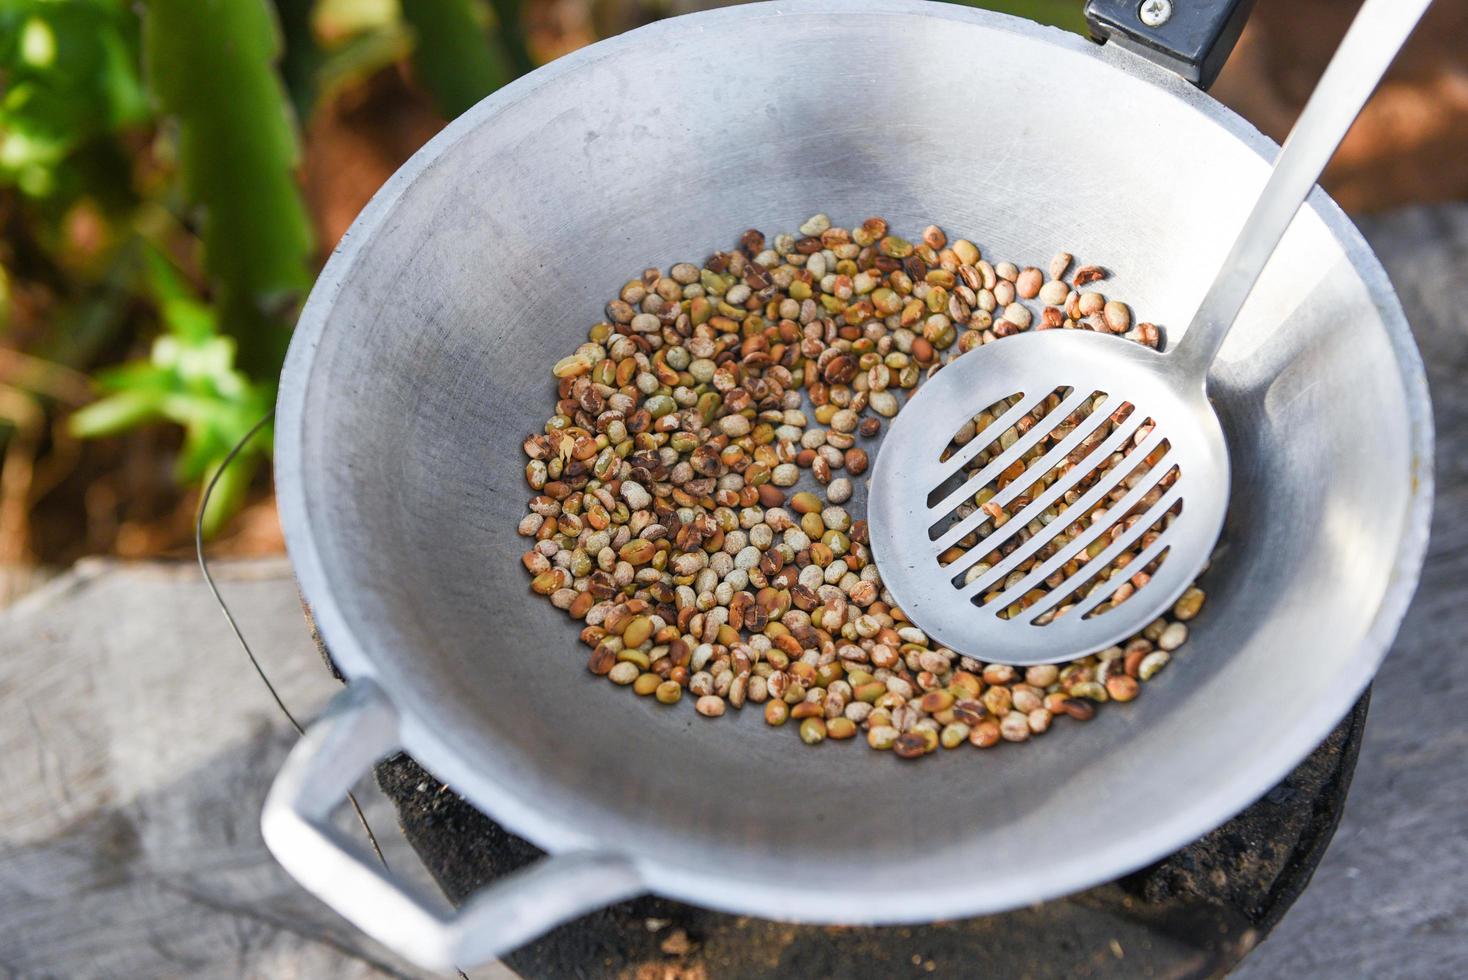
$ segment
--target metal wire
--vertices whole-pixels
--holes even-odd
[[[299,735],[304,735],[304,729],[286,705],[265,671],[242,631],[232,611],[220,592],[211,573],[203,542],[203,522],[206,509],[220,477],[250,442],[274,417],[273,408],[251,427],[229,451],[207,483],[200,500],[196,517],[194,533],[197,560],[205,582],[239,644],[248,658],[255,672],[270,694],[281,712]],[[388,863],[376,837],[355,795],[349,792],[348,799],[375,855],[385,869]],[[467,975],[461,970],[456,970],[461,980],[468,980]]]

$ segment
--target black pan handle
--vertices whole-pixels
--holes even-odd
[[[1201,88],[1209,88],[1233,49],[1255,0],[1086,0],[1085,15],[1092,35],[1096,40],[1116,43],[1179,75]]]

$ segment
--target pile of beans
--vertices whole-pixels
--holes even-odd
[[[580,347],[553,365],[556,403],[543,431],[525,439],[526,479],[535,493],[518,531],[535,542],[522,558],[534,591],[583,625],[591,672],[668,706],[690,695],[699,714],[712,719],[753,702],[772,726],[793,722],[806,743],[863,736],[869,745],[911,759],[942,748],[1024,741],[1048,730],[1058,715],[1087,721],[1102,702],[1131,700],[1185,640],[1205,594],[1191,587],[1165,617],[1125,643],[1072,663],[1023,668],[976,660],[935,644],[894,605],[869,551],[865,521],[847,508],[883,426],[913,389],[952,357],[1027,329],[1086,329],[1110,332],[1156,348],[1159,330],[1095,288],[1107,273],[1093,264],[1070,271],[1072,256],[1057,254],[1047,270],[985,261],[976,245],[929,226],[916,243],[893,235],[880,217],[847,231],[818,214],[789,236],[745,232],[736,249],[664,270],[651,267],[625,285]]]

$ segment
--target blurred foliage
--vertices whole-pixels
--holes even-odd
[[[446,118],[453,118],[470,108],[486,94],[508,81],[509,69],[502,54],[496,46],[484,44],[486,27],[482,9],[470,0],[400,0],[403,17],[410,24],[416,39],[414,69],[420,81],[431,94],[438,112]]]
[[[175,469],[180,481],[208,481],[235,443],[267,412],[273,401],[274,384],[254,381],[235,367],[236,345],[234,338],[221,334],[219,312],[199,298],[185,277],[160,253],[149,248],[145,257],[145,277],[165,331],[154,340],[149,358],[102,370],[95,379],[104,396],[71,415],[71,429],[78,437],[91,438],[115,435],[139,425],[167,419],[183,428],[186,436]],[[213,534],[244,501],[246,490],[261,460],[269,455],[268,440],[251,446],[221,477],[204,518],[205,533]]]
[[[60,367],[92,371],[100,398],[70,415],[68,433],[85,438],[105,438],[161,422],[178,426],[184,435],[174,471],[181,482],[207,481],[233,444],[269,409],[294,317],[319,258],[300,184],[300,128],[327,99],[408,57],[441,113],[451,118],[530,66],[514,0],[289,0],[0,0],[0,224],[0,329],[8,323],[20,280],[31,298],[26,335],[6,338]],[[211,533],[243,502],[250,480],[270,451],[267,438],[256,440],[222,478],[205,519]],[[40,391],[31,393],[37,412],[68,408]],[[116,367],[97,367],[142,346],[150,353]],[[509,24],[518,36],[506,39],[496,24]]]
[[[269,0],[230,0],[205,4],[197,0],[148,0],[145,22],[145,55],[149,85],[163,114],[173,119],[182,184],[189,203],[199,209],[204,261],[223,329],[238,340],[242,365],[260,378],[278,371],[288,343],[292,305],[310,281],[313,249],[307,211],[295,178],[299,149],[293,121],[275,66],[282,44]]]
[[[303,34],[291,35],[292,21],[283,18],[282,22],[287,32],[287,65],[304,48],[311,50],[314,70],[304,78],[294,78],[286,72],[286,81],[298,108],[298,118],[308,120],[316,105],[327,103],[340,92],[364,81],[378,72],[410,57],[414,51],[414,39],[395,0],[315,0],[314,7],[309,0],[276,0],[277,6],[293,5],[312,6],[310,22]]]
[[[324,56],[313,35],[313,16],[316,6],[315,0],[275,0],[274,5],[278,16],[284,49],[279,60],[279,69],[282,81],[290,96],[293,110],[297,119],[303,120],[309,117],[318,95],[320,74]]]
[[[493,13],[497,39],[507,58],[511,75],[515,77],[527,73],[537,66],[529,50],[522,15],[521,0],[487,0]]]
[[[13,184],[32,198],[75,197],[87,182],[85,151],[103,151],[109,136],[146,119],[149,113],[138,66],[138,21],[122,0],[0,0],[0,69],[6,82],[0,104],[0,182]]]

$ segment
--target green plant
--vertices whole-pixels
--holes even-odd
[[[274,384],[253,381],[236,367],[236,341],[222,332],[218,312],[196,295],[187,281],[161,253],[151,249],[146,254],[147,278],[164,330],[153,342],[150,357],[98,372],[96,383],[105,396],[71,415],[72,433],[84,438],[105,437],[164,419],[183,427],[186,436],[174,469],[180,481],[208,482],[230,450],[268,410],[274,399]],[[252,442],[222,475],[203,518],[206,535],[215,533],[243,502],[252,477],[269,452],[269,437]]]
[[[299,182],[300,124],[325,99],[406,57],[443,114],[452,116],[531,66],[514,0],[0,0],[0,225],[0,328],[7,322],[15,281],[45,300],[12,340],[63,369],[92,370],[124,349],[150,344],[149,356],[95,372],[100,399],[71,415],[68,431],[94,439],[165,422],[185,432],[175,471],[183,481],[207,480],[231,445],[268,410],[298,303],[312,280],[318,255]],[[206,531],[215,532],[238,505],[267,451],[268,432],[222,477],[206,517]],[[69,407],[53,399],[41,408],[62,413]],[[20,430],[0,424],[0,444]]]
[[[312,278],[313,242],[305,206],[295,176],[300,151],[292,113],[275,66],[282,50],[274,13],[267,0],[225,0],[207,4],[195,0],[148,0],[144,39],[148,82],[161,111],[175,122],[179,169],[188,205],[197,210],[205,265],[223,330],[236,339],[241,365],[258,378],[277,372],[286,350],[294,305]]]
[[[138,24],[123,0],[72,0],[62,3],[43,0],[0,0],[0,76],[5,84],[0,103],[0,183],[12,184],[34,199],[69,199],[88,189],[91,158],[101,152],[105,163],[119,162],[112,136],[147,119],[149,114],[137,64]]]

